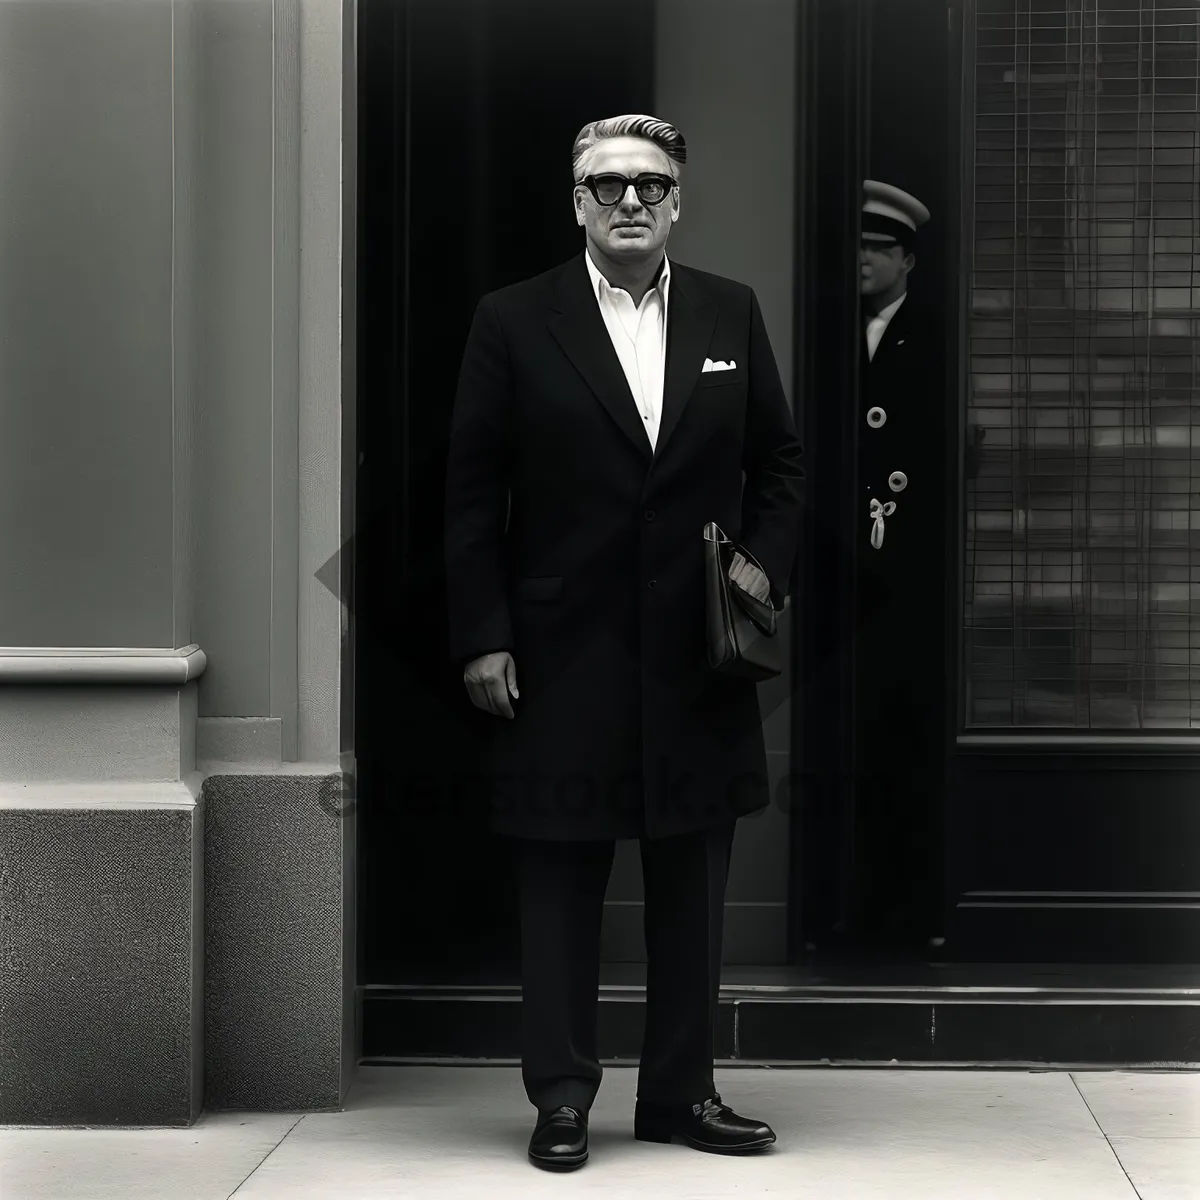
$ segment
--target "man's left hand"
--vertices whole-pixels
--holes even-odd
[[[770,592],[769,581],[763,572],[756,566],[746,560],[740,552],[735,552],[730,567],[729,574],[730,580],[758,601],[768,603]]]

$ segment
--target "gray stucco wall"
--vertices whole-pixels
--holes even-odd
[[[0,547],[5,583],[0,589],[0,645],[121,646],[181,644],[174,611],[174,501],[172,371],[172,8],[156,0],[117,0],[104,4],[29,1],[0,4],[0,176],[4,181],[3,217],[0,221]]]
[[[314,576],[342,544],[341,204],[342,4],[334,0],[110,0],[103,4],[18,0],[0,6],[0,166],[6,183],[0,240],[0,530],[0,647],[175,647],[198,641],[209,657],[199,696],[200,716],[270,720],[269,737],[286,759],[337,760],[343,613],[339,598]],[[236,748],[217,728],[202,749],[228,759]]]
[[[227,1067],[239,1060],[240,1014],[262,1006],[293,963],[322,962],[321,1004],[296,1007],[297,1035],[280,1062],[264,1051],[250,1065],[262,1080],[283,1079],[302,1043],[325,1048],[283,1095],[258,1094],[260,1105],[338,1105],[352,1064],[354,822],[323,799],[338,792],[343,616],[338,577],[314,578],[342,541],[342,306],[342,23],[354,9],[338,0],[13,0],[0,6],[0,322],[0,554],[0,724],[16,731],[0,761],[0,839],[8,850],[1,960],[16,965],[0,989],[4,1060],[20,1064],[17,1085],[4,1093],[2,1121],[188,1124],[198,1112],[203,1066],[201,984],[205,917],[212,918],[208,1042],[227,1095],[240,1084]],[[271,851],[279,823],[316,808],[285,895],[322,899],[292,911],[266,954],[223,936],[257,896],[281,894]],[[214,842],[206,845],[202,783],[214,779]],[[165,852],[151,872],[142,860],[157,838]],[[140,991],[98,1009],[95,997],[125,997],[135,975]],[[63,841],[64,851],[49,863],[40,848]],[[143,947],[162,943],[170,952],[150,961]],[[59,913],[77,895],[89,904]],[[88,988],[74,985],[84,962]]]

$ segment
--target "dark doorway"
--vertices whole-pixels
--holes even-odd
[[[995,321],[969,310],[979,263],[959,273],[960,245],[984,255],[1009,236],[983,208],[1012,201],[974,193],[966,163],[999,164],[1032,197],[1017,168],[1028,144],[1058,154],[1056,127],[1016,123],[1010,110],[1039,85],[1019,70],[1027,40],[1006,9],[975,31],[970,0],[816,0],[798,4],[796,388],[809,469],[810,502],[794,613],[803,691],[793,714],[794,761],[804,786],[793,814],[788,966],[726,970],[718,1058],[934,1061],[1045,1061],[1055,1009],[1008,996],[1057,975],[1064,994],[1145,986],[1145,975],[1066,976],[1048,968],[1003,973],[981,963],[1188,961],[1197,916],[1193,747],[1150,738],[1133,750],[1089,734],[1070,747],[996,726],[993,709],[1021,683],[987,678],[997,648],[981,642],[960,670],[966,516],[991,499],[961,483],[959,324],[972,354],[997,355]],[[519,1053],[518,924],[507,844],[489,834],[473,788],[479,726],[445,654],[442,512],[443,467],[457,367],[474,305],[482,293],[556,264],[578,250],[578,233],[555,186],[525,189],[516,208],[505,189],[511,163],[528,173],[530,146],[564,148],[544,166],[565,181],[570,137],[596,113],[655,110],[653,38],[626,35],[650,25],[647,0],[359,0],[359,450],[355,594],[357,749],[359,780],[359,956],[366,1058],[510,1058]],[[944,567],[919,579],[944,640],[925,660],[942,685],[936,711],[952,781],[933,798],[950,825],[947,956],[972,966],[931,971],[866,951],[847,920],[861,899],[855,778],[870,747],[855,733],[853,608],[855,516],[855,405],[827,401],[856,394],[859,365],[858,227],[862,178],[884,179],[922,198],[940,226],[919,259],[922,295],[943,330],[944,375],[929,432],[943,443]],[[1163,1050],[1164,1008],[1129,1009],[1115,991],[1086,1062],[1186,1060],[1186,1039]],[[945,1004],[946,1014],[976,1013],[971,1033],[933,1044],[920,1006],[890,994],[916,982],[932,1005],[944,989],[996,984],[995,1005],[1012,1005],[998,1026],[989,1005]],[[607,1055],[630,1057],[640,1042],[637,970],[607,970],[600,1035]],[[958,686],[973,680],[977,718],[959,738]],[[1008,447],[992,428],[983,466],[993,489]],[[1014,339],[1024,335],[1027,299],[1019,295],[1002,315]],[[1129,1049],[1130,1012],[1144,1013],[1151,1051]],[[1156,115],[1167,148],[1194,113]],[[975,94],[978,113],[966,116],[959,150],[960,96]],[[850,950],[854,963],[821,961],[831,945]],[[1034,230],[1035,200],[1018,219]],[[1001,246],[1016,263],[1020,238]]]
[[[479,721],[445,655],[442,505],[447,433],[462,346],[479,295],[557,264],[579,249],[564,189],[571,138],[596,113],[654,110],[654,36],[630,38],[626,30],[647,25],[642,0],[519,0],[500,6],[481,0],[360,0],[359,46],[359,531],[356,541],[357,747],[360,796],[360,978],[368,984],[450,976],[460,967],[498,979],[515,976],[519,948],[509,844],[489,833],[472,785],[479,762]],[[857,371],[856,239],[862,177],[872,173],[924,196],[931,208],[950,213],[945,162],[950,63],[944,8],[927,0],[907,0],[896,6],[823,0],[799,10],[798,365],[801,398],[853,394]],[[797,710],[796,750],[807,780],[802,821],[792,823],[803,846],[802,888],[793,888],[792,952],[843,922],[855,899],[855,750],[852,669],[853,566],[835,548],[853,541],[854,474],[841,468],[855,442],[849,409],[801,402],[814,496],[803,578],[823,582],[803,600],[805,636],[800,652],[807,699]],[[920,264],[928,295],[943,303],[946,247],[939,245]],[[510,196],[505,184],[535,165],[548,183]],[[530,164],[530,147],[563,147],[559,160]]]
[[[922,952],[927,938],[943,933],[944,918],[922,914],[910,900],[921,886],[934,896],[929,907],[940,908],[943,897],[945,775],[956,714],[952,659],[948,657],[946,631],[957,619],[949,604],[956,559],[946,554],[948,527],[957,519],[957,410],[948,331],[958,315],[957,277],[951,273],[960,219],[951,151],[958,121],[951,80],[958,50],[944,4],[923,0],[812,5],[807,92],[809,138],[801,147],[801,169],[811,176],[802,223],[809,265],[797,283],[806,308],[806,446],[812,473],[805,566],[806,608],[802,931],[804,944],[819,951],[881,949]],[[859,296],[859,233],[864,179],[880,180],[915,196],[932,212],[904,304],[925,331],[925,386],[920,387],[922,439],[914,458],[901,464],[930,497],[922,512],[924,546],[911,565],[912,603],[904,604],[902,620],[880,602],[864,494],[872,467],[862,422],[868,387],[884,393],[879,365],[872,377],[863,346],[866,299]],[[879,656],[897,652],[903,679],[888,702],[876,704]],[[888,785],[921,773],[920,808],[911,807],[914,789]],[[910,671],[913,646],[921,647],[915,670]],[[915,726],[894,737],[893,723]]]
[[[858,486],[854,547],[856,588],[853,877],[852,923],[861,936],[882,947],[919,952],[946,931],[944,822],[945,782],[953,709],[952,672],[947,670],[945,629],[956,619],[945,603],[953,559],[945,553],[946,521],[957,505],[946,484],[957,477],[957,414],[947,402],[947,317],[957,310],[957,279],[947,275],[946,260],[957,233],[958,212],[951,202],[949,171],[952,132],[957,132],[957,108],[951,101],[947,5],[921,0],[869,4],[864,177],[915,198],[930,214],[906,249],[916,259],[904,282],[903,298],[870,358],[860,359],[856,431]],[[859,313],[865,322],[886,298],[862,293]],[[867,495],[891,514],[872,522]],[[886,425],[874,430],[868,419],[885,415]],[[878,549],[872,543],[875,532],[885,535]]]
[[[654,38],[628,36],[647,22],[642,0],[508,0],[360,0],[359,50],[359,474],[356,596],[358,761],[360,804],[360,981],[368,984],[451,978],[461,967],[499,980],[515,973],[518,949],[514,885],[505,842],[489,833],[472,784],[478,761],[478,717],[447,659],[442,542],[444,470],[450,417],[461,352],[480,295],[554,266],[579,249],[570,203],[570,147],[581,125],[598,114],[652,110]]]
[[[359,46],[359,530],[356,542],[357,747],[360,796],[360,979],[372,985],[452,976],[462,970],[496,979],[515,977],[518,954],[514,883],[507,842],[490,834],[476,796],[480,725],[445,654],[442,506],[447,433],[462,347],[479,295],[562,262],[579,248],[564,188],[571,138],[595,114],[654,110],[654,36],[629,38],[627,28],[647,26],[642,0],[517,0],[501,7],[483,0],[360,0]],[[793,959],[843,921],[856,899],[854,777],[863,753],[854,736],[852,629],[853,565],[836,548],[853,542],[854,473],[841,469],[854,444],[853,413],[845,406],[814,404],[813,396],[854,394],[858,329],[855,255],[862,177],[873,174],[913,191],[949,219],[947,168],[950,57],[944,7],[929,0],[906,0],[897,6],[824,0],[799,9],[798,376],[813,496],[803,578],[808,580],[800,652],[806,695],[797,712],[796,752],[807,778],[802,821],[793,822],[799,840],[790,937]],[[945,305],[948,240],[922,258],[921,275],[933,303]],[[548,184],[510,193],[506,181],[543,170]],[[531,148],[556,147],[560,158],[530,163]],[[945,592],[945,579],[923,581],[931,595]]]

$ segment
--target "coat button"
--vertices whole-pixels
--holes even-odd
[[[654,589],[656,585],[656,579],[652,579],[647,582],[647,589]]]
[[[907,477],[903,471],[895,471],[889,477],[888,483],[889,487],[892,491],[897,493],[903,491],[907,486],[908,482]]]
[[[654,510],[646,510],[644,514],[644,519],[648,522],[654,520],[655,516]]]
[[[867,422],[870,427],[874,429],[880,428],[886,423],[887,415],[884,409],[876,406],[868,410],[867,417]]]

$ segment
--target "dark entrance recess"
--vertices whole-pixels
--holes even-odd
[[[858,230],[864,177],[891,183],[921,198],[937,217],[913,273],[906,306],[924,311],[932,328],[944,332],[956,319],[958,279],[947,267],[957,259],[958,203],[952,192],[959,117],[951,102],[958,23],[944,5],[923,0],[859,1],[811,5],[810,45],[801,48],[807,112],[799,168],[805,187],[801,242],[809,256],[797,282],[806,346],[801,353],[810,498],[802,579],[805,590],[803,755],[805,787],[801,841],[802,880],[801,929],[805,946],[823,953],[868,950],[861,931],[874,923],[864,904],[903,906],[904,864],[864,826],[879,815],[863,810],[858,780],[878,766],[872,732],[859,717],[863,698],[855,693],[856,655],[862,644],[855,618],[860,554],[869,554],[865,532],[856,523],[857,475],[861,331],[858,290]],[[956,622],[946,599],[955,578],[957,494],[947,486],[942,529],[928,531],[936,544],[914,583],[925,599],[921,628],[895,629],[893,635],[921,642],[927,678],[949,681],[931,706],[930,722],[944,731],[934,760],[946,764],[957,716],[952,676],[946,671],[945,629]],[[928,348],[931,385],[924,397],[929,444],[925,472],[956,479],[957,380],[949,350],[957,341],[944,335]],[[944,863],[943,820],[944,790],[935,779],[927,806],[935,844],[934,871]],[[938,931],[913,929],[913,944]],[[888,766],[903,776],[903,762]],[[946,534],[949,555],[939,553]]]
[[[797,361],[808,487],[800,567],[799,636],[802,722],[798,759],[804,766],[800,821],[793,823],[793,840],[798,843],[802,885],[793,891],[793,958],[798,958],[815,944],[825,945],[851,908],[854,755],[852,735],[853,559],[844,550],[853,540],[854,474],[843,465],[853,459],[855,406],[839,401],[857,394],[857,238],[865,133],[861,97],[870,57],[866,5],[859,0],[821,0],[802,8],[798,80],[798,242],[803,266],[797,273]]]
[[[797,379],[813,497],[798,608],[803,694],[795,707],[795,761],[807,780],[792,822],[791,966],[726,969],[716,1050],[720,1060],[1099,1065],[1197,1062],[1194,969],[1016,965],[1169,961],[1157,948],[1126,954],[1149,931],[1175,940],[1176,953],[1193,911],[1142,904],[1079,939],[1078,909],[1014,905],[1007,893],[972,906],[972,889],[1086,887],[1113,841],[1103,822],[1083,834],[1065,818],[1073,795],[1099,802],[1103,814],[1128,814],[1129,785],[1157,788],[1155,803],[1189,829],[1191,762],[1172,754],[1157,775],[1126,754],[1105,760],[1043,748],[957,747],[961,557],[958,216],[969,197],[956,129],[964,14],[936,0],[815,0],[798,4]],[[654,110],[652,5],[642,0],[359,0],[358,494],[355,566],[356,736],[359,805],[359,983],[363,993],[362,1056],[367,1061],[514,1059],[519,1053],[518,931],[513,874],[504,841],[490,836],[470,785],[478,760],[476,716],[445,656],[442,503],[448,425],[462,347],[478,296],[558,263],[580,248],[566,189],[570,138],[595,114]],[[847,591],[854,582],[832,550],[851,508],[852,411],[820,398],[852,395],[857,361],[856,225],[864,175],[896,182],[946,214],[945,239],[920,262],[923,286],[937,287],[945,308],[947,384],[940,432],[947,462],[946,575],[926,584],[945,611],[948,916],[956,965],[835,963],[804,948],[814,931],[831,927],[852,901],[854,808],[842,784],[854,775]],[[638,1053],[643,969],[610,964],[601,976],[600,1054],[615,1062]],[[1162,823],[1130,842],[1138,878],[1155,878]],[[922,156],[902,154],[895,127],[927,131]],[[1050,826],[1038,798],[1047,779],[1062,812]],[[561,147],[553,161],[532,161],[533,147]],[[1180,859],[1172,886],[1182,890],[1193,877]],[[546,188],[526,182],[545,170]]]
[[[505,842],[490,835],[469,783],[477,762],[479,720],[446,656],[442,539],[444,470],[450,415],[461,355],[476,302],[483,293],[552,267],[580,249],[570,201],[570,145],[581,125],[598,114],[653,110],[653,12],[640,0],[360,0],[359,51],[359,433],[362,458],[359,477],[356,604],[360,824],[360,977],[367,983],[439,978],[461,965],[508,978],[516,969],[518,951],[514,885]]]

